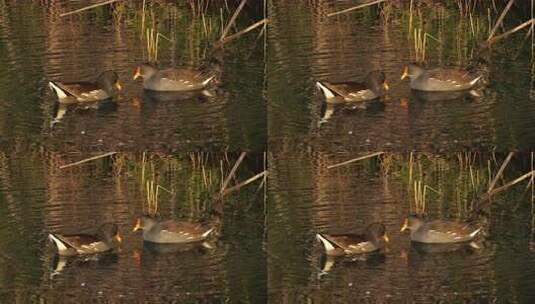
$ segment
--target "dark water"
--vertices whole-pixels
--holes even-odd
[[[243,189],[237,194],[230,195],[225,201],[224,213],[219,239],[211,241],[211,249],[197,246],[193,248],[157,248],[143,244],[141,234],[131,232],[137,216],[142,214],[146,198],[139,180],[139,172],[131,169],[134,164],[131,157],[124,167],[120,175],[107,159],[69,169],[58,169],[59,164],[71,162],[71,159],[55,155],[31,155],[6,157],[3,153],[0,157],[0,267],[0,303],[23,303],[44,302],[48,303],[119,302],[130,303],[134,302],[167,303],[173,300],[184,303],[215,303],[238,302],[261,303],[266,301],[266,260],[263,252],[264,218],[262,192],[256,193],[257,183]],[[47,241],[47,232],[80,232],[106,221],[116,221],[124,239],[120,248],[116,253],[85,259],[69,258],[63,267],[59,266],[53,245]],[[196,210],[188,205],[198,199],[197,177],[192,173],[186,157],[159,173],[159,184],[176,193],[174,197],[161,190],[158,209],[162,216],[168,218],[187,218]],[[261,154],[257,160],[251,154],[235,178],[242,181],[255,173],[257,163],[262,164]]]
[[[327,19],[326,14],[354,5],[356,1],[266,1],[270,27],[260,36],[260,27],[216,51],[211,47],[241,1],[154,1],[147,1],[145,25],[166,36],[159,41],[158,61],[160,66],[208,66],[221,71],[220,85],[208,95],[155,96],[142,91],[141,83],[131,80],[136,66],[149,59],[141,16],[143,1],[124,1],[65,18],[58,15],[97,1],[0,1],[0,303],[124,302],[171,303],[535,303],[535,251],[532,192],[525,181],[494,198],[482,217],[485,236],[474,246],[415,246],[399,229],[414,197],[406,178],[406,162],[392,156],[392,164],[371,160],[330,170],[326,166],[360,156],[366,151],[423,151],[422,158],[440,159],[432,164],[447,170],[420,177],[440,193],[428,192],[427,211],[434,218],[466,217],[467,207],[460,203],[472,198],[466,189],[485,174],[488,163],[495,173],[506,154],[488,155],[475,171],[459,173],[455,160],[464,154],[432,154],[437,152],[531,150],[535,144],[532,53],[517,34],[479,55],[485,59],[485,84],[478,97],[422,96],[410,91],[408,82],[399,80],[404,65],[417,57],[406,11],[396,6],[403,1],[392,1],[391,22],[384,26],[377,7]],[[465,66],[474,62],[482,37],[488,36],[486,13],[460,18],[452,1],[442,9],[427,6],[441,1],[418,1],[427,22],[415,18],[413,28],[421,28],[441,41],[427,40],[426,61],[429,66]],[[173,191],[160,190],[159,211],[164,218],[205,218],[215,209],[223,212],[220,236],[207,246],[166,247],[145,245],[140,235],[131,232],[136,218],[146,211],[147,189],[141,175]],[[49,232],[69,233],[88,230],[105,221],[116,221],[125,239],[119,250],[109,254],[85,258],[59,259],[46,237]],[[386,98],[363,109],[347,106],[327,106],[314,84],[319,80],[331,81],[362,80],[370,70],[384,70],[391,88]],[[376,220],[385,223],[391,242],[377,254],[354,258],[326,259],[314,233],[360,231]],[[57,97],[46,87],[49,80],[91,80],[108,68],[118,72],[124,89],[113,101],[58,108]],[[230,182],[231,186],[267,169],[269,173],[268,186],[256,181],[226,198],[220,210],[209,203],[205,184],[214,180],[210,194],[220,191],[221,165],[228,173],[239,154],[202,154],[201,161],[184,152],[263,151],[267,154],[249,153]],[[232,34],[266,17],[262,1],[249,1],[236,21]],[[498,185],[530,171],[530,154],[517,153]],[[66,169],[59,166],[109,151],[127,152]],[[529,18],[516,6],[505,21],[506,29]],[[210,4],[203,14],[194,11],[190,4]],[[137,151],[147,151],[146,171],[141,169],[144,157]],[[486,180],[478,190],[486,190]]]
[[[59,17],[59,14],[81,7],[82,2],[56,1],[41,4],[37,1],[8,1],[0,3],[0,141],[5,146],[36,144],[44,145],[56,150],[98,151],[103,150],[139,151],[146,150],[167,152],[176,151],[240,149],[263,150],[266,142],[266,104],[263,98],[263,40],[256,40],[257,32],[246,35],[227,45],[223,51],[205,56],[212,61],[217,58],[221,72],[221,85],[211,99],[198,96],[185,97],[180,100],[156,100],[144,96],[141,83],[131,80],[136,65],[148,60],[146,41],[141,39],[142,1],[129,2],[120,18],[107,6],[72,16]],[[204,18],[194,17],[189,5],[162,1],[146,7],[147,23],[152,26],[150,17],[153,11],[157,30],[175,43],[160,38],[158,56],[159,66],[199,66],[206,62],[204,54],[211,54],[211,45],[216,38],[221,11],[215,8],[207,12]],[[70,107],[53,130],[50,124],[54,117],[57,97],[46,87],[49,80],[79,81],[95,79],[100,72],[109,69],[116,70],[124,88],[112,104]],[[248,6],[237,20],[237,28],[254,23],[260,16],[253,6]],[[234,8],[229,6],[228,12],[223,5],[225,19],[229,20]],[[205,32],[202,24],[211,24],[214,30]]]
[[[358,12],[327,18],[325,14],[353,6],[350,1],[321,1],[311,4],[304,1],[273,1],[270,6],[271,26],[268,39],[269,63],[269,140],[275,150],[285,150],[295,142],[304,143],[326,152],[391,149],[395,151],[416,149],[426,151],[457,151],[461,149],[529,149],[535,145],[534,104],[532,98],[531,54],[529,44],[522,44],[523,33],[493,47],[491,54],[482,55],[487,61],[488,79],[480,98],[466,97],[440,101],[424,100],[410,92],[408,81],[400,81],[403,65],[415,60],[413,33],[408,31],[408,16],[394,17],[408,11],[394,8],[391,23],[383,26],[378,8],[364,9]],[[472,30],[468,19],[459,20],[454,3],[445,12],[445,18],[437,19],[428,13],[424,27],[414,20],[414,28],[421,28],[440,40],[440,44],[428,37],[426,57],[428,66],[467,66],[478,52],[477,43],[465,36]],[[383,70],[391,87],[389,94],[384,102],[365,110],[337,107],[327,122],[317,127],[323,115],[323,97],[314,86],[316,81],[361,81],[370,70]],[[506,18],[513,25],[520,24],[523,20],[516,11]],[[486,37],[488,31],[482,30],[486,14],[479,17],[480,30],[477,37]]]
[[[532,287],[535,281],[534,253],[529,246],[533,240],[531,218],[531,201],[528,195],[523,195],[524,184],[494,199],[484,237],[478,249],[467,246],[458,247],[426,247],[411,245],[408,235],[399,232],[403,219],[409,212],[409,203],[412,198],[396,174],[385,178],[376,167],[368,164],[349,165],[336,169],[326,169],[327,165],[347,160],[349,155],[327,155],[319,153],[296,153],[281,155],[271,155],[270,162],[268,247],[269,273],[268,291],[272,303],[442,303],[532,303],[535,293]],[[328,269],[324,269],[323,247],[315,240],[315,232],[336,233],[362,230],[371,222],[384,222],[391,242],[378,254],[354,260],[339,258]],[[458,211],[451,178],[440,178],[429,184],[443,193],[444,199],[428,198],[427,213],[433,218],[456,217]],[[513,172],[511,176],[519,176],[521,172]]]

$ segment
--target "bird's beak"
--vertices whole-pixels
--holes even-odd
[[[401,229],[400,228],[400,232],[402,232],[406,230],[407,228],[408,230],[408,219],[405,219],[404,223]]]
[[[133,77],[133,80],[135,80],[139,77],[141,77],[141,72],[140,67],[137,67]]]
[[[117,234],[115,237],[115,238],[120,244],[122,242],[122,238],[121,238],[120,234]]]
[[[384,241],[388,243],[390,240],[387,234],[385,233],[383,237]]]
[[[389,90],[390,88],[387,82],[385,81],[384,80],[383,86],[385,90]]]
[[[122,87],[119,81],[118,80],[115,84],[115,85],[118,90],[122,90]]]
[[[141,219],[138,218],[136,222],[136,224],[132,231],[133,232],[135,232],[141,229],[142,229],[141,223]]]
[[[405,66],[404,69],[403,73],[401,77],[401,81],[402,80],[409,76],[408,67],[409,66]]]

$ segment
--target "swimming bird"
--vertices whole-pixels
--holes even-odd
[[[389,242],[389,239],[386,233],[385,226],[381,223],[371,223],[366,229],[363,234],[316,234],[317,239],[323,244],[326,254],[329,256],[354,255],[372,252],[380,249],[380,241],[382,238],[385,242]]]
[[[48,238],[56,245],[59,256],[65,256],[84,255],[105,252],[111,250],[117,246],[117,243],[121,243],[122,239],[119,233],[117,225],[113,223],[105,223],[99,227],[96,234],[74,234],[66,235],[49,233]]]
[[[215,230],[215,226],[207,226],[202,224],[183,221],[165,220],[167,221],[158,221],[151,217],[146,216],[137,219],[136,224],[132,231],[143,230],[143,240],[155,243],[184,243],[201,242],[208,238]]]
[[[438,68],[427,70],[416,64],[405,65],[401,79],[402,80],[408,77],[410,80],[410,87],[415,90],[433,92],[456,91],[471,90],[479,82],[483,75],[475,75],[468,71],[463,69],[442,68]]]
[[[425,243],[456,243],[472,241],[481,231],[483,227],[475,227],[469,223],[457,221],[438,220],[426,221],[420,217],[415,215],[411,215],[406,218],[400,231],[410,230],[410,237],[411,241]]]
[[[122,89],[118,76],[114,71],[105,71],[98,76],[95,82],[68,82],[50,81],[49,86],[56,94],[60,103],[78,103],[99,101],[111,98],[115,95],[115,89],[120,90]]]
[[[379,71],[372,71],[367,76],[364,82],[339,82],[335,83],[323,82],[317,81],[316,85],[323,93],[328,103],[359,102],[370,101],[384,96],[389,87],[386,81],[384,72]]]
[[[183,68],[171,68],[160,70],[155,66],[148,64],[142,64],[136,68],[133,79],[142,78],[143,80],[143,86],[145,90],[172,92],[187,91],[201,90],[208,86],[215,78],[216,74],[208,73],[199,70]]]

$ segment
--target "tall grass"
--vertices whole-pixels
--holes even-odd
[[[146,60],[152,62],[157,62],[162,49],[161,38],[165,39],[168,43],[164,44],[173,55],[177,55],[183,58],[188,65],[197,65],[206,58],[212,44],[217,40],[223,29],[228,13],[228,3],[222,8],[222,2],[207,0],[192,0],[175,5],[159,6],[150,1],[143,0],[140,14],[135,15],[135,19],[131,21],[139,24],[140,37],[145,43],[144,55]]]
[[[452,154],[412,153],[398,154],[387,153],[379,156],[379,168],[383,176],[400,179],[405,186],[407,203],[411,212],[422,214],[430,212],[446,212],[451,216],[462,218],[469,218],[480,206],[481,198],[488,199],[489,193],[493,193],[495,188],[504,188],[493,183],[506,185],[506,172],[509,164],[501,164],[503,155],[498,156],[492,153],[466,152]],[[531,191],[535,191],[532,184],[528,184],[532,187]]]
[[[411,0],[409,1],[389,1],[378,3],[378,10],[374,6],[356,5],[363,8],[358,10],[367,10],[371,12],[378,12],[377,16],[384,26],[386,31],[391,30],[387,27],[392,24],[403,29],[406,34],[408,44],[406,48],[410,49],[412,60],[418,62],[424,62],[430,59],[426,54],[433,50],[433,55],[440,57],[432,59],[440,62],[446,56],[457,59],[456,63],[460,65],[469,63],[477,56],[481,55],[482,48],[490,37],[492,37],[500,31],[505,33],[510,25],[518,25],[519,21],[507,14],[510,7],[510,1],[499,2],[493,1],[467,0],[445,1]],[[429,45],[427,38],[432,37],[440,43]],[[354,10],[346,9],[346,14],[357,14]],[[532,36],[532,41],[535,35],[535,31],[531,31],[527,36]],[[452,51],[457,53],[452,57]],[[329,16],[337,14],[332,12]],[[450,48],[452,44],[456,48]],[[532,17],[534,8],[532,7]]]
[[[155,153],[131,154],[119,154],[113,158],[113,171],[116,176],[134,176],[137,187],[143,202],[142,211],[152,215],[161,214],[178,214],[183,217],[198,219],[204,218],[215,210],[217,214],[222,207],[221,192],[224,183],[230,186],[238,183],[241,166],[232,167],[237,155],[232,154],[195,152],[183,154],[179,156],[162,155]]]

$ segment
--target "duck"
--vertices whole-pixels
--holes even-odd
[[[363,234],[324,234],[318,233],[315,238],[323,244],[327,256],[332,256],[355,255],[373,252],[380,249],[379,242],[382,238],[385,242],[389,243],[389,238],[386,232],[385,226],[381,223],[371,223],[365,230]]]
[[[137,219],[136,224],[132,231],[135,232],[139,230],[143,230],[143,237],[144,241],[162,244],[181,244],[199,242],[206,240],[215,230],[216,226],[207,226],[202,224],[183,221],[176,221],[172,220],[160,221],[148,216],[144,216]]]
[[[119,233],[118,226],[113,223],[103,223],[97,230],[97,234],[71,234],[67,235],[51,233],[48,236],[49,240],[53,242],[57,248],[59,256],[67,256],[86,255],[100,253],[109,251],[117,247],[117,244],[122,242],[122,239]]]
[[[410,80],[410,85],[411,89],[419,91],[434,92],[468,91],[474,88],[482,78],[482,75],[476,75],[464,69],[444,68],[438,68],[427,70],[416,64],[405,65],[401,79],[402,80],[408,77]]]
[[[103,72],[96,78],[95,82],[68,82],[50,81],[48,85],[56,94],[60,103],[76,103],[93,102],[112,98],[115,94],[115,89],[122,90],[118,75],[113,71],[109,70]]]
[[[316,85],[322,92],[325,98],[328,103],[360,102],[370,101],[384,96],[389,89],[389,86],[386,80],[385,74],[381,71],[371,71],[367,76],[364,82],[339,82],[335,83],[323,82],[317,81]]]
[[[411,241],[415,242],[431,244],[436,244],[459,243],[472,241],[481,231],[483,227],[475,227],[469,223],[458,221],[437,220],[427,221],[421,217],[416,215],[409,215],[405,220],[403,225],[400,230],[402,232],[406,230],[410,230],[410,237]]]
[[[143,78],[143,86],[145,90],[165,92],[181,92],[202,90],[205,88],[215,79],[216,75],[198,70],[185,68],[171,68],[160,70],[151,64],[145,63],[136,68],[133,78],[135,80],[139,78]]]

